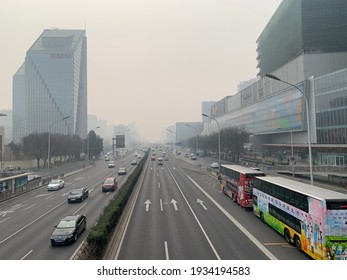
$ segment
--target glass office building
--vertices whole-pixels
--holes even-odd
[[[257,40],[258,64],[260,80],[231,96],[224,97],[212,106],[210,114],[219,121],[221,129],[235,126],[244,128],[250,134],[249,152],[258,155],[279,158],[290,157],[291,152],[295,152],[293,156],[301,162],[308,163],[308,120],[310,125],[310,141],[312,148],[312,161],[314,165],[347,166],[347,1],[337,0],[283,0]],[[205,122],[203,134],[217,133],[218,129],[216,122]],[[280,78],[283,82],[266,77],[268,73]]]
[[[283,0],[271,19],[261,34],[257,41],[257,56],[259,72],[258,75],[262,77],[267,73],[271,73],[301,54],[313,54],[324,53],[347,52],[347,1],[343,0]]]
[[[25,121],[25,132],[21,127],[21,131],[14,132],[16,142],[20,141],[21,137],[35,132],[40,133],[47,132],[74,135],[79,135],[83,140],[87,134],[87,46],[85,30],[73,30],[45,29],[27,52],[24,64],[18,72],[14,75],[13,82],[14,86],[13,101],[14,116],[19,116],[14,118],[16,122]],[[16,104],[21,100],[25,100],[25,115],[17,110]],[[16,130],[15,122],[12,129]],[[18,110],[22,107],[18,105]],[[64,120],[62,119],[66,117],[70,117]]]

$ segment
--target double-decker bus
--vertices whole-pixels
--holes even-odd
[[[234,165],[221,165],[220,167],[221,185],[223,192],[228,196],[235,202],[245,208],[252,208],[253,204],[253,196],[252,192],[253,188],[253,181],[254,177],[259,176],[266,176],[262,171],[249,168],[244,166]]]
[[[304,252],[314,259],[342,260],[347,260],[347,195],[336,191],[330,190],[285,178],[273,176],[268,176],[264,177],[257,177],[254,181],[253,196],[254,200],[253,209],[254,214],[271,227],[284,236],[285,240],[290,244],[294,244],[297,249]]]

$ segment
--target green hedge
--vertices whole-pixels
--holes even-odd
[[[109,240],[119,220],[128,201],[135,186],[142,171],[148,156],[148,152],[146,152],[145,155],[139,163],[133,173],[129,175],[127,181],[122,185],[117,194],[110,202],[105,208],[97,223],[90,231],[87,237],[88,255],[90,256],[84,256],[84,258],[91,259],[101,259],[106,249]]]

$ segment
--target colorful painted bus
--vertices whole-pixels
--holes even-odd
[[[282,234],[287,242],[294,245],[297,249],[304,252],[314,259],[323,260],[347,260],[347,195],[342,193],[281,177],[271,176],[257,177],[254,181],[253,196],[254,200],[253,209],[254,214],[281,234]]]
[[[240,205],[245,208],[253,208],[253,193],[252,195],[253,187],[253,181],[254,177],[259,176],[266,176],[262,171],[249,168],[244,166],[234,165],[221,165],[220,168],[221,181],[221,185],[222,191],[234,201]]]

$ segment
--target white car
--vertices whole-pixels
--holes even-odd
[[[119,167],[118,174],[119,175],[125,175],[126,173],[126,168],[122,167],[120,169]]]
[[[48,191],[59,190],[59,189],[64,187],[65,184],[63,180],[58,179],[54,179],[56,180],[53,180],[48,184],[47,189]]]
[[[211,165],[211,168],[219,168],[219,164],[217,162],[213,162]]]
[[[115,166],[115,162],[114,161],[110,161],[108,165],[109,168],[114,168]]]

